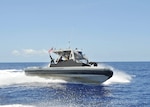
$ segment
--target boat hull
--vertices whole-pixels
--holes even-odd
[[[90,84],[100,84],[112,77],[113,73],[110,69],[104,69],[96,67],[52,67],[48,68],[29,68],[25,69],[25,71],[26,75],[39,76],[45,78],[56,78],[65,80],[70,82],[74,82]]]

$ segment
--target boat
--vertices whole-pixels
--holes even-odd
[[[83,54],[81,50],[75,49],[66,49],[62,50],[62,49],[57,50],[55,49],[51,49],[49,52],[50,59],[51,59],[50,63],[48,67],[30,67],[25,69],[25,73],[26,75],[35,76],[39,76],[45,78],[53,78],[62,79],[70,82],[77,83],[94,84],[100,84],[111,78],[113,76],[113,72],[111,69],[107,68],[100,68],[96,62],[89,62],[88,58]],[[51,53],[53,53],[57,55],[58,56],[55,60],[52,56]]]

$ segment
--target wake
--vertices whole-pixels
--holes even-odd
[[[113,72],[113,76],[108,80],[103,83],[103,85],[107,85],[116,84],[126,84],[131,82],[132,78],[132,76],[128,74],[123,71],[119,70],[116,69],[111,66],[100,64],[102,65],[97,65],[100,67],[104,68],[108,68],[112,70]]]
[[[0,86],[11,85],[15,84],[19,84],[34,83],[63,83],[66,81],[57,79],[49,78],[51,79],[41,78],[37,76],[28,76],[24,74],[26,73],[22,70],[10,69],[7,70],[0,70]]]
[[[11,105],[0,105],[0,107],[34,107],[36,106],[27,105],[17,104],[13,104]]]

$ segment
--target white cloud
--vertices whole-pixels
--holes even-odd
[[[22,53],[26,55],[30,55],[37,54],[37,51],[32,49],[24,49],[23,48]]]
[[[20,52],[16,50],[14,50],[13,49],[12,54],[18,56],[20,55]]]
[[[19,56],[26,56],[39,55],[43,55],[48,54],[48,51],[45,49],[40,50],[28,49],[23,49],[21,50],[14,50],[13,49],[12,54],[17,56],[21,55]]]

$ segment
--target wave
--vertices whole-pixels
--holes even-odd
[[[27,105],[17,104],[13,104],[11,105],[0,105],[0,107],[34,107],[36,106]]]
[[[108,80],[103,83],[103,85],[119,84],[126,84],[131,82],[132,78],[132,76],[123,71],[116,69],[111,66],[102,64],[100,64],[97,66],[104,68],[108,68],[112,70],[113,72],[113,76]]]
[[[0,86],[10,85],[17,84],[33,83],[38,83],[36,82],[41,83],[63,83],[66,81],[57,79],[49,78],[51,79],[41,78],[37,76],[28,76],[24,74],[26,73],[22,70],[12,69],[7,69],[5,70],[0,70]]]

